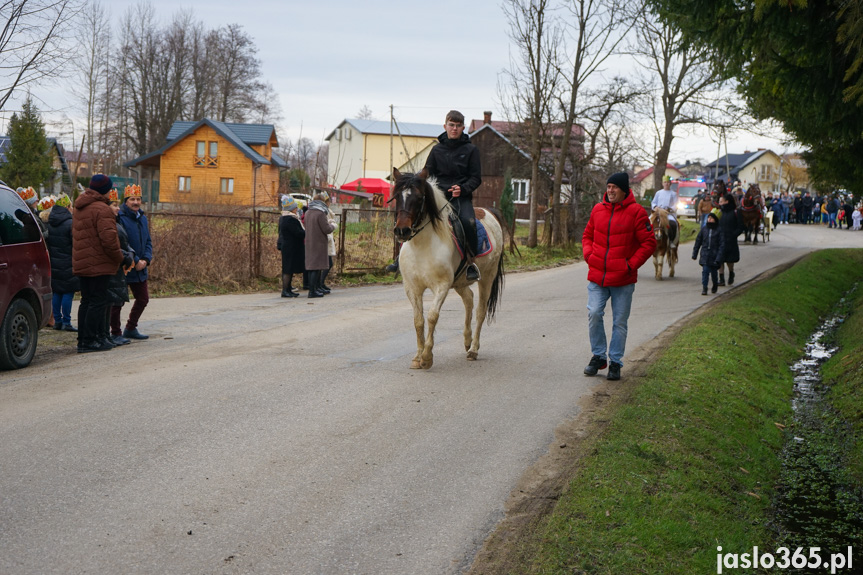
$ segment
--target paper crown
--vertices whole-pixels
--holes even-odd
[[[118,190],[115,188],[109,191],[107,195],[109,202],[119,201],[119,197]]]
[[[125,187],[123,199],[127,199],[131,197],[142,197],[142,191],[139,185],[132,184]]]
[[[63,193],[56,197],[55,205],[67,208],[71,206],[71,200],[67,194]]]
[[[41,210],[47,210],[53,207],[56,202],[56,198],[53,196],[47,196],[38,201],[37,207]]]
[[[27,189],[22,188],[18,188],[17,192],[24,201],[28,203],[33,203],[37,198],[35,190],[31,187],[25,188]]]

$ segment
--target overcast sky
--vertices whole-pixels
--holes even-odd
[[[454,108],[463,112],[467,119],[481,119],[484,110],[492,110],[494,119],[504,119],[498,101],[498,78],[509,63],[508,25],[499,0],[437,0],[419,3],[391,0],[150,0],[160,20],[167,23],[178,9],[189,10],[210,29],[237,22],[253,37],[259,50],[264,80],[271,83],[280,97],[282,112],[279,134],[295,140],[301,135],[319,143],[344,119],[355,117],[363,106],[368,106],[377,120],[389,120],[389,106],[393,104],[397,121],[442,124],[447,110]],[[675,140],[670,161],[700,158],[710,161],[716,157],[716,143],[704,134]],[[60,92],[44,92],[34,88],[34,95],[45,97],[45,103],[73,118],[80,116],[75,103]],[[728,142],[730,153],[767,146],[781,152],[776,141],[751,138]],[[117,24],[126,10],[135,5],[136,0],[101,0]],[[122,33],[118,23],[114,30],[115,36]]]

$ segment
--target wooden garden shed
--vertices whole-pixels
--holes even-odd
[[[154,151],[127,162],[125,166],[141,170],[140,178],[160,181],[159,202],[197,205],[218,204],[241,206],[278,206],[280,171],[288,168],[287,163],[272,152],[279,146],[274,126],[270,124],[243,124],[219,122],[205,118],[196,122],[185,121],[175,122],[168,134],[166,144]]]

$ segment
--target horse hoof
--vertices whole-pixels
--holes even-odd
[[[476,352],[472,352],[468,351],[467,356],[467,360],[471,361],[475,361],[477,359],[478,353]]]
[[[674,277],[674,271],[672,271],[674,270],[670,271],[669,276],[670,278]]]
[[[413,359],[415,360],[412,360],[410,368],[413,369],[421,369],[421,364],[419,360]]]
[[[422,369],[427,370],[431,368],[433,364],[433,363],[432,359],[427,362],[423,362],[419,365]]]

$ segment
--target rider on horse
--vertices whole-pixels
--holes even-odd
[[[668,234],[669,242],[674,242],[677,235],[677,230],[678,226],[676,218],[676,214],[678,199],[677,194],[670,189],[671,179],[668,175],[664,175],[662,183],[663,189],[657,191],[652,201],[651,206],[653,210],[660,208],[664,210],[668,213],[668,221],[669,225]]]
[[[438,185],[444,192],[454,211],[458,216],[464,230],[468,264],[466,271],[466,279],[472,282],[480,280],[479,270],[474,261],[478,251],[478,245],[476,222],[472,200],[473,192],[481,183],[481,168],[479,151],[470,141],[469,135],[465,134],[464,116],[456,110],[452,110],[447,114],[444,127],[446,131],[438,137],[438,143],[431,150],[425,166],[430,176],[435,177]],[[387,267],[387,271],[393,272],[398,271],[398,259]]]

